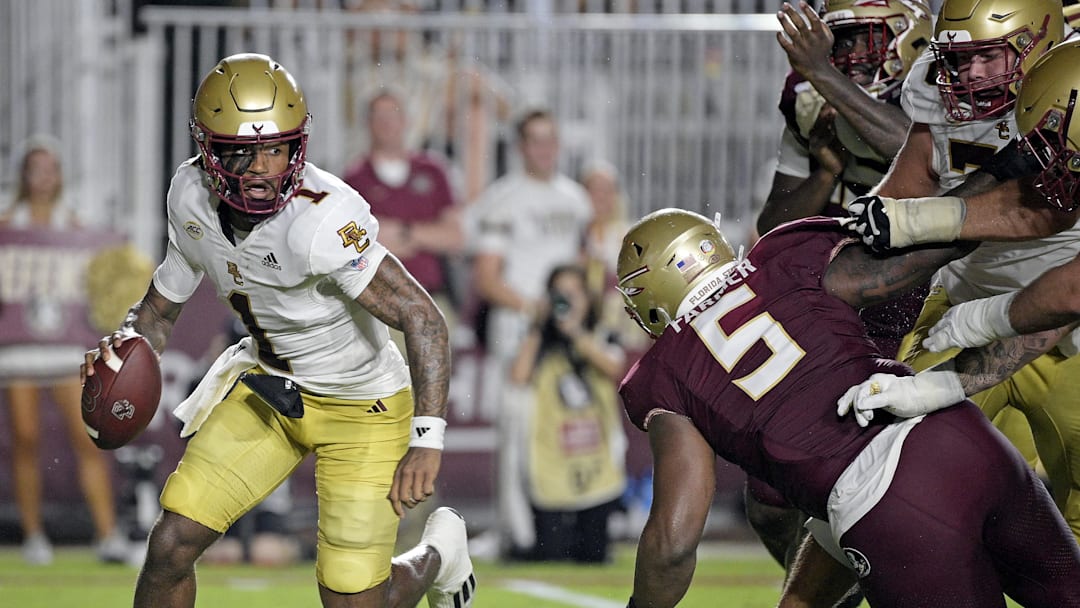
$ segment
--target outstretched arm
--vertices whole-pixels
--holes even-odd
[[[978,347],[1002,338],[1059,328],[1080,321],[1080,256],[1065,264],[1051,269],[1020,291],[965,302],[952,307],[931,329],[922,344],[931,351],[938,352],[954,347]]]
[[[821,283],[827,292],[858,308],[873,305],[896,297],[928,281],[937,269],[949,262],[964,256],[976,247],[977,243],[964,241],[945,245],[913,248],[890,256],[876,255],[859,246],[849,246],[842,249],[830,264]]]
[[[382,261],[372,281],[357,298],[358,303],[385,324],[404,333],[415,404],[414,430],[420,417],[428,417],[424,424],[444,424],[450,373],[450,356],[447,327],[442,314],[429,295],[390,253]],[[434,494],[434,485],[441,463],[441,442],[433,446],[413,430],[409,451],[397,466],[389,496],[396,513],[404,517],[404,507],[412,508]]]
[[[1014,337],[977,349],[964,350],[947,363],[920,372],[912,377],[880,373],[873,374],[865,381],[848,389],[838,401],[837,414],[842,417],[851,412],[860,426],[866,426],[874,417],[874,410],[881,409],[900,417],[911,417],[925,414],[960,403],[967,396],[973,395],[1002,382],[1023,366],[1053,348],[1072,327],[1067,327],[1030,335]],[[951,365],[956,371],[949,370]]]
[[[895,157],[905,140],[910,120],[900,107],[882,102],[869,95],[846,75],[838,70],[830,60],[833,49],[834,37],[829,28],[806,2],[799,1],[799,11],[785,2],[777,15],[783,32],[777,34],[777,41],[787,54],[793,69],[803,76],[852,127],[862,140],[882,156],[888,158]]]
[[[953,360],[954,367],[966,395],[973,395],[1002,382],[1023,366],[1054,348],[1058,341],[1070,332],[1075,325],[1070,325],[1047,331],[1005,339],[979,348],[962,350]]]
[[[655,415],[649,423],[648,433],[654,460],[654,497],[649,516],[638,545],[635,569],[632,605],[638,608],[668,608],[676,605],[687,591],[696,566],[696,554],[715,489],[715,453],[689,419],[679,415],[664,413]]]

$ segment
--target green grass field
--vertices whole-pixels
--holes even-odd
[[[620,545],[613,564],[593,567],[563,564],[517,565],[510,566],[476,562],[479,586],[474,608],[622,608],[630,592],[633,568],[633,546]],[[126,566],[111,566],[98,563],[89,549],[59,548],[53,566],[33,567],[23,564],[16,546],[0,547],[0,605],[15,608],[73,607],[88,608],[130,606],[136,571]],[[680,606],[691,608],[772,608],[778,597],[783,572],[755,545],[712,545],[702,551],[692,587]],[[319,607],[312,563],[274,570],[244,566],[199,566],[198,608],[232,608],[238,606],[288,608]]]
[[[592,567],[565,564],[499,565],[481,562],[475,563],[479,586],[474,608],[565,608],[570,607],[621,608],[629,595],[632,583],[633,546],[620,544],[614,564]],[[109,607],[130,605],[136,571],[126,566],[111,566],[98,563],[89,549],[59,548],[53,565],[35,568],[24,564],[15,545],[0,549],[0,605],[24,608],[45,607]],[[766,608],[776,604],[782,572],[757,546],[739,546],[729,551],[711,550],[704,553],[692,588],[682,605],[689,607]],[[272,606],[282,608],[318,607],[313,564],[271,570],[246,566],[199,566],[199,608],[231,608],[237,606]]]

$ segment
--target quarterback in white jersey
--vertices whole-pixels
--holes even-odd
[[[195,561],[226,529],[285,480],[308,454],[315,455],[319,516],[317,578],[324,607],[414,605],[425,595],[433,608],[468,607],[476,590],[462,517],[450,508],[436,509],[429,518],[420,545],[402,557],[392,558],[399,518],[432,495],[441,461],[450,361],[446,323],[431,298],[377,239],[378,223],[363,198],[342,181],[305,161],[310,118],[302,91],[288,72],[266,55],[242,54],[223,58],[203,80],[193,100],[192,135],[201,153],[178,168],[168,193],[168,250],[143,300],[132,308],[123,326],[86,357],[81,374],[92,374],[94,357],[106,358],[126,335],[142,334],[160,354],[183,306],[206,276],[251,334],[224,352],[176,414],[186,423],[182,435],[193,435],[161,494],[162,515],[148,538],[148,552],[135,592],[134,606],[195,606]],[[403,331],[410,366],[389,338],[387,325]]]
[[[206,204],[205,179],[197,157],[182,164],[173,179],[169,195],[169,248],[164,262],[154,274],[154,287],[171,302],[186,302],[204,277],[210,278],[219,296],[242,318],[258,348],[260,362],[270,373],[288,378],[311,393],[359,400],[388,396],[409,386],[408,371],[396,345],[389,339],[386,325],[355,301],[371,281],[388,252],[377,240],[378,224],[364,199],[340,179],[306,162],[303,187],[296,192],[292,203],[254,226],[250,234],[234,245],[224,233],[218,209]]]

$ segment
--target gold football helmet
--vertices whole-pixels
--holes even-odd
[[[1080,41],[1065,43],[1052,49],[1040,58],[1023,77],[1017,99],[1016,120],[1023,144],[1033,152],[1043,169],[1034,182],[1034,187],[1054,206],[1070,212],[1080,205],[1080,120],[1073,124],[1080,87]]]
[[[929,44],[932,34],[932,15],[928,5],[922,0],[826,0],[822,10],[822,19],[839,38],[845,28],[865,29],[869,35],[868,47],[865,53],[851,53],[838,57],[834,54],[834,65],[846,74],[849,66],[862,65],[872,65],[876,71],[873,81],[864,88],[872,94],[880,96],[893,90],[900,85],[914,62]]]
[[[670,321],[687,311],[679,310],[684,302],[703,281],[736,260],[735,253],[717,226],[699,214],[677,209],[664,209],[649,214],[634,224],[624,237],[617,264],[618,288],[622,294],[629,314],[647,332],[654,338],[659,338]]]
[[[979,120],[1001,116],[1013,108],[1018,84],[1023,75],[1043,53],[1062,40],[1064,28],[1061,0],[945,0],[938,17],[931,46],[937,59],[938,71],[937,85],[950,117],[957,121]],[[992,77],[965,83],[961,81],[961,73],[969,68],[971,60],[977,55],[991,55],[1000,50],[1011,50],[1016,58],[1005,71]]]
[[[204,168],[208,175],[210,185],[222,200],[243,213],[253,215],[269,215],[281,209],[299,188],[303,178],[310,119],[303,93],[294,79],[283,67],[268,56],[250,53],[233,55],[222,59],[203,80],[193,100],[193,115],[190,123],[191,133],[199,148]],[[272,200],[262,200],[249,197],[244,192],[245,173],[250,163],[229,167],[221,160],[225,147],[288,143],[290,159],[287,169],[278,175],[258,176],[259,180],[277,182],[277,194]]]

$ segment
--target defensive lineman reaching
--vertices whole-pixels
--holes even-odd
[[[1028,607],[1080,607],[1080,550],[1037,476],[957,386],[952,394],[957,405],[926,416],[900,420],[882,415],[865,428],[836,415],[836,402],[844,390],[878,372],[909,376],[910,368],[877,356],[856,310],[927,279],[935,268],[968,250],[964,247],[921,249],[888,258],[873,257],[846,235],[838,219],[818,218],[787,223],[763,236],[744,260],[737,257],[715,225],[691,212],[669,209],[645,216],[625,236],[618,264],[619,285],[631,314],[657,341],[628,374],[620,389],[631,422],[648,433],[654,460],[654,502],[639,543],[631,607],[673,607],[687,591],[715,484],[714,456],[722,456],[778,490],[795,507],[830,524],[843,555],[857,571],[868,600],[876,608],[897,606],[1004,607],[1003,592]]]
[[[304,161],[310,120],[300,87],[283,67],[265,55],[241,54],[222,59],[204,79],[194,98],[191,131],[201,153],[178,167],[168,194],[168,251],[142,301],[135,305],[121,328],[87,355],[81,373],[91,375],[94,356],[109,357],[108,347],[132,332],[144,335],[160,354],[183,306],[206,275],[252,335],[227,350],[176,413],[185,423],[182,435],[195,433],[160,496],[164,512],[150,535],[148,553],[135,590],[135,607],[194,606],[196,592],[195,561],[228,527],[287,478],[309,452],[315,454],[319,510],[317,576],[323,607],[414,606],[426,592],[429,605],[439,608],[469,605],[475,585],[462,517],[448,507],[437,510],[429,517],[420,546],[391,560],[399,517],[431,495],[440,466],[450,360],[445,321],[429,296],[377,240],[378,224],[362,197],[336,177]],[[387,325],[404,331],[409,367],[388,335]]]

